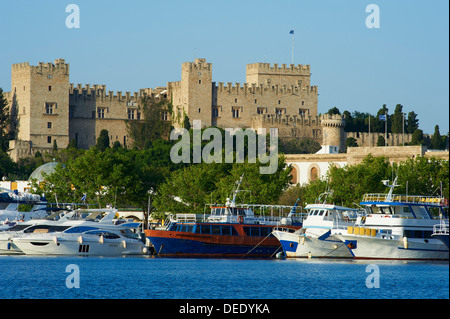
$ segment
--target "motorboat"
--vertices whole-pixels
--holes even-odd
[[[75,211],[57,208],[52,208],[52,213],[45,218],[41,219],[31,219],[27,221],[15,221],[10,223],[6,222],[4,224],[5,228],[0,231],[0,255],[4,255],[23,254],[23,252],[13,243],[12,238],[23,233],[32,233],[37,229],[48,229],[52,231],[56,231],[58,230],[57,226],[60,224],[69,220],[79,220],[83,218],[79,215],[75,215]]]
[[[32,219],[45,218],[48,214],[45,209],[47,206],[47,201],[38,195],[32,194],[25,192],[24,193],[3,188],[0,188],[0,221],[2,224],[0,228],[4,229],[9,227],[20,221],[26,221]],[[21,207],[30,207],[30,210],[22,210]]]
[[[365,207],[366,215],[358,218],[354,226],[343,227],[336,225],[332,230],[331,234],[346,244],[356,259],[387,259],[410,260],[449,260],[449,249],[440,239],[433,235],[434,228],[440,221],[448,226],[448,207],[445,198],[436,196],[400,195],[392,193],[397,184],[397,177],[394,181],[391,185],[387,180],[383,181],[384,185],[390,188],[388,194],[365,194],[360,205]]]
[[[326,199],[329,193],[324,193],[318,198],[317,203],[305,205],[307,215],[303,221],[303,226],[301,229],[294,231],[284,228],[278,228],[274,229],[273,234],[280,242],[283,248],[285,258],[310,258],[314,257],[325,258],[351,258],[353,257],[348,247],[340,240],[331,235],[331,230],[334,226],[338,225],[342,227],[352,226],[356,220],[357,216],[361,214],[361,210],[326,203]],[[321,198],[324,198],[321,204]]]
[[[141,223],[124,223],[117,225],[112,222],[117,212],[117,209],[77,209],[76,213],[90,213],[84,220],[68,220],[56,225],[35,225],[19,234],[11,238],[14,245],[26,255],[62,255],[71,256],[75,255],[86,256],[116,256],[142,254],[147,252],[146,246],[138,234],[133,231],[140,227]]]
[[[169,257],[202,257],[225,258],[267,258],[274,257],[281,249],[280,243],[272,234],[273,228],[281,225],[294,231],[301,228],[303,215],[297,212],[297,205],[292,206],[276,205],[262,205],[236,204],[236,196],[243,177],[242,175],[233,194],[232,199],[227,199],[225,204],[216,204],[207,206],[211,213],[200,216],[193,214],[177,214],[169,218],[168,222],[161,228],[145,230],[145,235],[153,246],[158,256]]]

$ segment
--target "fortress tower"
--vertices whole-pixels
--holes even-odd
[[[343,150],[345,146],[345,141],[346,135],[344,131],[345,121],[342,115],[336,114],[331,115],[329,114],[324,114],[321,116],[322,136],[322,150],[318,152],[337,153]]]
[[[182,64],[181,92],[182,96],[178,97],[183,104],[183,112],[188,116],[191,121],[191,126],[193,120],[201,120],[202,127],[207,127],[211,125],[212,113],[211,105],[212,97],[212,63],[206,63],[206,59],[195,59],[195,62],[187,62]]]
[[[281,67],[277,64],[271,66],[270,63],[254,63],[246,65],[246,82],[250,84],[254,83],[257,85],[263,84],[269,87],[277,86],[281,89],[284,85],[288,87],[302,87],[310,86],[310,65],[296,65],[292,64],[287,67],[286,64],[282,64]]]
[[[64,59],[57,59],[52,63],[45,63],[41,62],[36,66],[30,66],[28,62],[15,64],[12,64],[10,102],[13,110],[17,117],[18,126],[16,134],[17,137],[10,147],[23,155],[32,155],[38,150],[51,150],[55,141],[59,147],[67,147],[69,140],[69,64],[66,64]]]

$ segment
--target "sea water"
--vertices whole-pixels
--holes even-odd
[[[103,258],[99,257],[42,257],[20,256],[0,256],[0,299],[21,299],[25,298],[54,299],[303,299],[449,299],[449,262],[420,262],[352,261],[312,259],[291,260],[190,259],[138,257]]]

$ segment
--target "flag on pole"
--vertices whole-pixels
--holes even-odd
[[[386,120],[386,115],[379,115],[379,120],[387,121]]]
[[[87,198],[86,192],[85,195],[84,193],[81,199],[82,202],[85,202]]]
[[[294,30],[292,30],[294,29],[290,30],[289,34],[294,34]]]

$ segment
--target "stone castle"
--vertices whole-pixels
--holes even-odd
[[[201,58],[181,65],[181,81],[169,82],[163,87],[139,89],[136,93],[106,91],[106,85],[74,84],[69,83],[69,64],[63,59],[56,59],[53,64],[40,62],[36,67],[26,62],[12,65],[11,80],[11,91],[5,94],[11,108],[12,116],[16,118],[16,138],[10,142],[10,156],[14,160],[51,150],[55,145],[59,148],[65,148],[72,139],[76,140],[78,147],[86,149],[95,144],[101,130],[106,129],[110,136],[110,143],[118,141],[125,147],[132,145],[127,131],[126,120],[137,121],[143,120],[140,105],[140,98],[147,96],[167,99],[172,103],[173,111],[162,112],[162,120],[171,121],[174,127],[182,126],[187,115],[192,125],[192,120],[201,120],[202,127],[215,126],[226,128],[250,128],[256,130],[263,128],[277,128],[281,138],[312,138],[323,146],[322,152],[336,153],[344,148],[346,138],[351,136],[356,139],[359,146],[374,146],[380,133],[346,133],[343,129],[345,123],[341,115],[318,115],[318,87],[310,84],[310,65],[281,65],[265,63],[255,63],[246,65],[246,83],[234,83],[212,82],[212,64]],[[404,141],[401,134],[389,134],[388,145],[400,145],[410,141],[411,136],[405,134]]]

